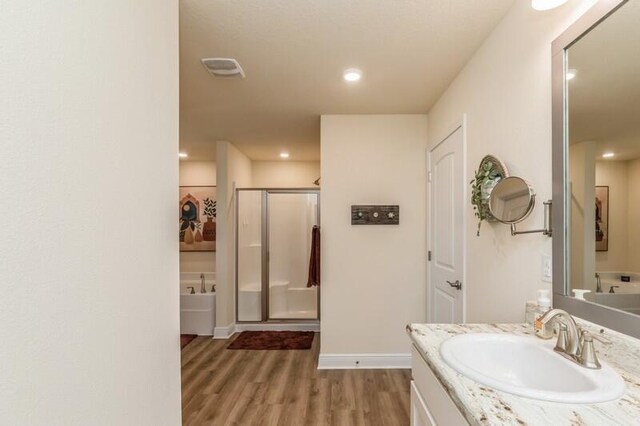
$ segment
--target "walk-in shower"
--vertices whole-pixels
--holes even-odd
[[[246,322],[252,323],[269,321],[318,320],[318,287],[307,287],[310,257],[312,230],[315,225],[319,225],[320,214],[319,205],[320,192],[316,189],[236,189],[236,318],[239,323]]]

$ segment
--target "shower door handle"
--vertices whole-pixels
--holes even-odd
[[[445,281],[448,283],[450,287],[456,288],[457,290],[461,290],[462,284],[459,280],[454,281],[456,282],[447,281],[449,280]]]

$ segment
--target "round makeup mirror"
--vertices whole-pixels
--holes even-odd
[[[535,205],[535,193],[529,184],[523,179],[519,177],[514,176],[505,178],[498,182],[491,192],[489,203],[489,208],[492,215],[500,222],[507,224],[515,224],[521,222],[532,212]]]

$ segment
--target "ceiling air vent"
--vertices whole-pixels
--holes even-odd
[[[245,74],[241,66],[235,59],[229,58],[204,58],[200,60],[210,74],[220,77],[239,77],[244,78]]]

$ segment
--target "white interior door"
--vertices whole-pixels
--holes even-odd
[[[463,246],[464,224],[464,198],[465,194],[464,169],[464,150],[463,127],[459,128],[429,152],[429,209],[428,232],[430,256],[428,279],[430,312],[429,317],[434,323],[464,323],[464,250]]]

